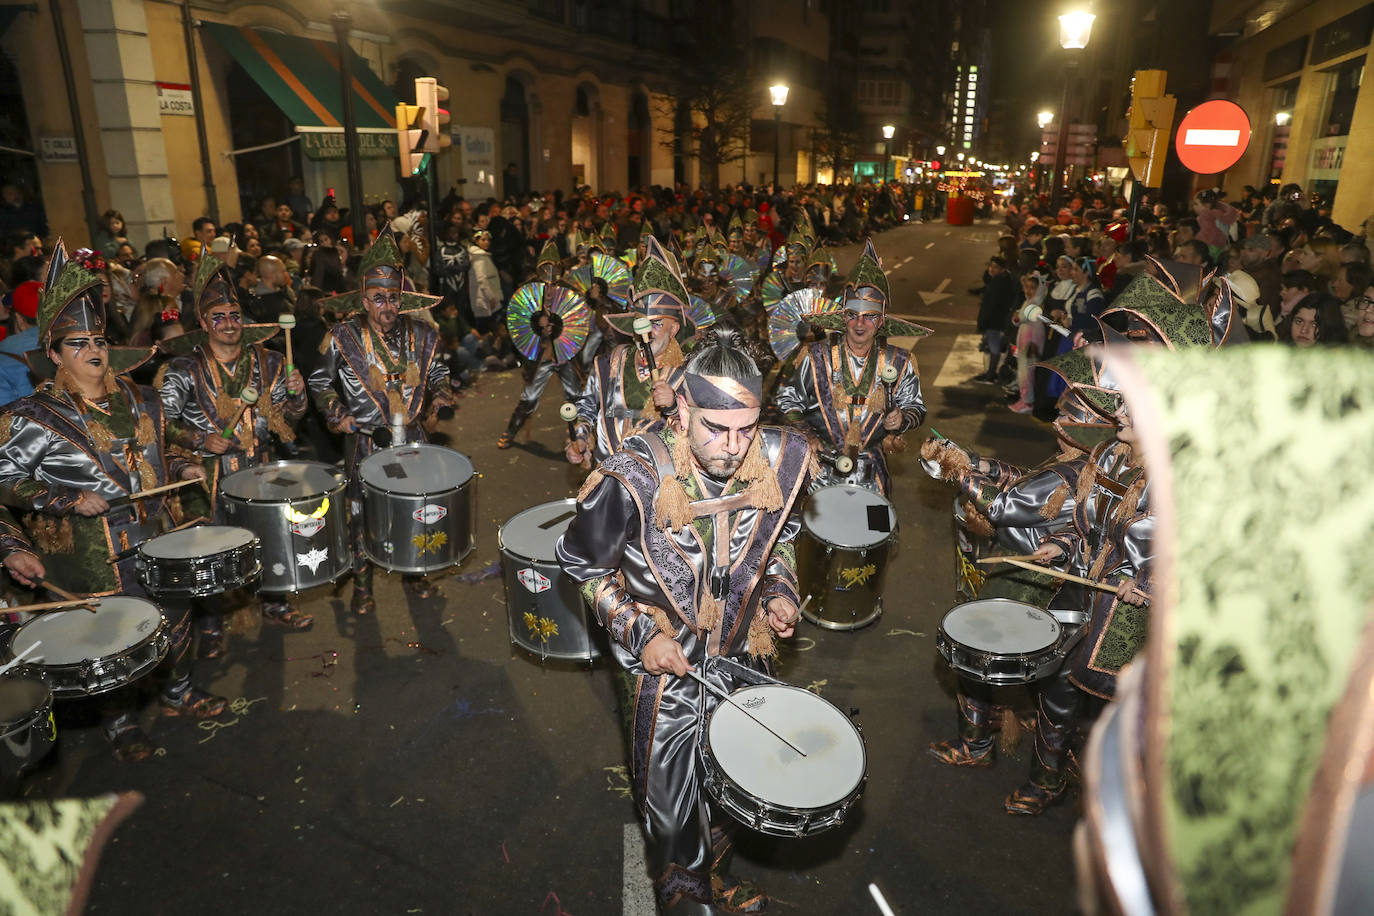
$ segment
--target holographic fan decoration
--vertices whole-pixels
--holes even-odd
[[[735,254],[727,253],[720,258],[720,274],[724,282],[728,284],[738,299],[743,300],[751,292],[753,287],[755,270],[753,265],[745,259]]]
[[[533,325],[534,315],[541,307],[555,316],[555,328],[561,326],[561,334],[552,340],[556,361],[566,361],[576,354],[589,335],[591,324],[591,314],[582,295],[565,287],[532,281],[520,287],[509,301],[507,312],[507,324],[514,345],[527,360],[539,359],[540,339]]]
[[[763,279],[760,289],[760,297],[765,310],[770,310],[786,295],[787,289],[779,272],[773,272]]]
[[[624,252],[620,258],[630,269],[632,273],[637,264],[638,258],[638,253],[637,248],[631,248]]]
[[[717,323],[718,317],[707,301],[700,296],[690,295],[686,314],[697,330],[705,329]]]
[[[608,289],[608,298],[621,308],[627,308],[631,289],[632,275],[630,267],[622,259],[597,252],[592,252],[590,265],[585,265],[569,271],[565,274],[565,281],[585,296],[589,288],[593,277],[600,277],[606,282]]]
[[[778,270],[785,269],[787,257],[787,245],[782,245],[772,252],[771,262],[773,267]]]
[[[797,326],[803,322],[809,322],[816,316],[840,312],[841,308],[838,301],[813,288],[808,287],[791,292],[783,297],[770,312],[768,322],[770,347],[780,361],[786,361],[802,344],[797,335]]]

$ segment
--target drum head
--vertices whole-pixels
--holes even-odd
[[[888,540],[896,526],[896,517],[891,503],[878,493],[853,484],[839,484],[819,489],[809,496],[803,512],[803,523],[807,530],[824,542],[835,547],[856,549],[871,548]]]
[[[0,723],[11,724],[23,721],[43,706],[50,698],[50,689],[47,683],[41,678],[31,674],[8,672],[0,676]]]
[[[824,699],[800,688],[782,685],[756,685],[732,692],[732,698],[806,754],[804,759],[730,703],[720,703],[708,723],[711,752],[719,765],[743,790],[777,806],[804,809],[822,808],[846,799],[862,782],[866,769],[864,744],[856,728],[840,710]]]
[[[279,461],[256,467],[246,468],[228,475],[220,484],[220,492],[224,495],[245,500],[267,502],[283,502],[320,496],[337,487],[342,479],[331,466],[315,462]]]
[[[83,608],[48,612],[23,624],[11,643],[11,654],[24,659],[24,664],[47,665],[68,665],[117,654],[143,641],[158,628],[161,614],[157,606],[146,600],[123,596],[102,598],[95,615]]]
[[[147,557],[161,559],[180,559],[210,556],[246,546],[252,542],[255,536],[252,532],[242,528],[226,526],[207,525],[172,532],[150,539],[140,546],[139,551]]]
[[[1037,607],[1008,599],[981,599],[958,605],[945,615],[941,627],[951,639],[963,645],[1001,655],[1014,655],[1038,652],[1052,645],[1060,638],[1061,627],[1051,614]]]
[[[432,445],[420,444],[390,448],[371,455],[362,462],[359,471],[364,482],[381,491],[407,495],[417,495],[442,492],[458,488],[470,480],[474,472],[473,463],[464,455],[451,449]]]
[[[520,512],[503,525],[499,532],[499,542],[501,549],[527,559],[551,561],[556,560],[555,546],[557,541],[567,529],[576,512],[576,499],[564,499],[538,505]]]

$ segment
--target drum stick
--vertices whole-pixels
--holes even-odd
[[[239,397],[241,403],[229,423],[221,432],[221,436],[226,440],[234,438],[234,431],[246,410],[258,401],[259,395],[257,389],[251,386],[244,386]]]
[[[1118,591],[1118,586],[1064,572],[1053,568],[1025,562],[1011,557],[999,557],[995,558],[985,558],[991,561],[1002,562],[1028,570],[1042,573],[1051,577],[1097,589],[1102,591],[1114,593]]]
[[[894,912],[875,883],[869,883],[868,889],[880,911],[883,916],[895,916]]]
[[[289,375],[294,371],[291,330],[296,326],[296,319],[292,313],[281,313],[277,322],[284,332],[285,344],[285,374]]]
[[[641,349],[652,377],[655,382],[659,380],[659,374],[650,339],[652,331],[652,322],[649,318],[642,316],[635,319],[633,325],[635,333],[641,344]]]
[[[79,602],[86,605],[90,613],[96,613],[96,609],[91,602],[91,599],[76,595],[57,586],[45,579],[39,579],[39,585],[68,602]],[[94,603],[98,603],[97,599]]]
[[[172,483],[159,486],[151,489],[138,491],[130,494],[128,498],[132,500],[144,498],[153,495],[193,484],[202,483],[200,478],[177,481]]]
[[[701,684],[718,697],[736,708],[742,713],[777,738],[803,758],[808,755],[787,739],[759,719],[751,712],[732,698],[729,694],[712,684],[695,671],[689,668],[687,674]]]
[[[1026,555],[996,556],[978,558],[975,562],[978,564],[988,564],[1004,562],[1014,560],[1029,562],[1034,560],[1036,554],[1028,554]]]
[[[96,612],[93,606],[100,604],[100,599],[79,599],[9,607],[4,609],[6,613],[15,613],[19,612],[34,613],[65,608],[85,607],[92,613]]]

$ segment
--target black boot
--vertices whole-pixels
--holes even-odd
[[[503,449],[511,447],[515,436],[533,413],[537,406],[537,402],[531,402],[521,399],[517,404],[508,422],[506,430],[498,439],[497,447]]]
[[[1003,805],[1007,813],[1017,815],[1038,815],[1063,798],[1067,787],[1065,771],[1068,758],[1068,745],[1081,709],[1083,695],[1062,672],[1039,691],[1033,757],[1029,781],[1008,796]]]
[[[928,754],[939,762],[952,766],[969,767],[987,767],[994,762],[994,739],[993,706],[984,700],[970,696],[962,690],[957,694],[956,700],[959,716],[959,733],[957,738],[929,744]]]

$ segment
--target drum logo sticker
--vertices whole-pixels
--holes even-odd
[[[434,504],[427,504],[411,513],[414,519],[426,525],[431,525],[445,518],[449,511],[445,507]]]
[[[285,575],[286,569],[285,565],[280,562],[275,562],[271,568],[272,574],[279,577]]]
[[[533,594],[540,594],[549,590],[552,586],[551,580],[532,568],[525,568],[518,571],[517,577],[521,584]]]
[[[303,554],[297,554],[297,562],[299,566],[308,567],[312,575],[317,573],[319,567],[328,557],[328,552],[324,549],[313,549]]]
[[[765,697],[761,696],[756,696],[745,699],[742,703],[744,707],[751,710],[763,707],[767,701]]]
[[[321,518],[307,518],[300,521],[293,522],[290,527],[294,533],[305,538],[312,537],[325,527],[325,521]]]

